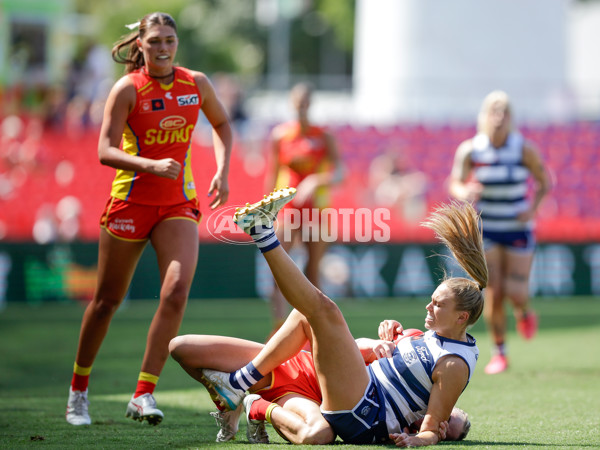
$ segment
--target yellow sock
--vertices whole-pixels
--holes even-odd
[[[89,377],[92,367],[80,367],[75,361],[74,365],[73,374],[71,386],[74,391],[84,391],[87,389],[89,381]]]
[[[78,375],[85,376],[89,376],[91,372],[92,368],[92,366],[87,367],[83,367],[79,366],[75,361],[73,372]]]
[[[271,419],[271,414],[272,412],[275,408],[281,406],[275,403],[271,403],[267,408],[265,415],[265,419],[266,419],[268,423],[272,424]]]
[[[153,375],[149,373],[144,372],[140,372],[138,379],[138,381],[146,381],[155,384],[157,384],[159,377],[160,376]]]
[[[138,379],[136,390],[134,394],[134,398],[136,398],[147,393],[153,394],[155,388],[158,381],[159,377],[145,372],[140,372]]]

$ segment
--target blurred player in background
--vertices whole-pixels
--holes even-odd
[[[232,134],[228,117],[211,84],[204,74],[173,65],[178,45],[176,25],[171,15],[156,12],[149,14],[130,28],[138,28],[116,44],[112,51],[115,62],[126,64],[126,75],[116,82],[108,97],[99,139],[98,151],[101,164],[117,169],[110,196],[100,222],[97,288],[92,301],[84,312],[66,414],[67,421],[74,425],[90,424],[87,394],[89,375],[112,318],[126,294],[138,261],[149,240],[156,253],[161,283],[160,302],[148,332],[145,352],[135,391],[126,409],[127,417],[157,425],[164,415],[156,406],[153,392],[168,355],[168,343],[177,334],[184,312],[198,257],[198,226],[201,216],[190,164],[192,134],[201,109],[212,126],[217,170],[209,186],[210,208],[214,209],[226,202],[229,193],[228,182],[229,162],[232,144]]]
[[[319,264],[326,251],[327,243],[322,240],[319,233],[311,232],[327,225],[319,222],[319,211],[329,206],[329,187],[343,181],[344,175],[343,167],[333,135],[321,127],[312,124],[309,119],[309,109],[311,104],[312,88],[308,83],[299,83],[291,89],[290,100],[297,116],[295,120],[278,125],[271,133],[269,163],[265,179],[265,187],[267,192],[288,186],[297,188],[296,198],[288,207],[297,210],[293,216],[283,212],[279,217],[278,237],[287,252],[298,241],[304,242],[307,252],[305,272],[307,277],[315,286],[319,287]],[[288,306],[276,285],[271,298],[271,306],[274,325],[273,332],[283,323],[288,312]],[[309,223],[316,224],[309,232]],[[292,239],[284,239],[285,235]]]
[[[494,354],[485,369],[486,374],[494,374],[506,370],[508,366],[505,344],[506,338],[506,318],[504,308],[504,298],[510,299],[517,322],[517,330],[526,339],[533,338],[537,330],[539,320],[529,304],[529,278],[534,252],[533,219],[542,200],[550,188],[549,176],[538,150],[513,129],[510,102],[506,93],[494,90],[484,99],[478,119],[478,134],[460,144],[456,152],[451,174],[450,193],[458,199],[475,203],[481,214],[486,255],[490,278],[485,294],[484,316],[495,346]],[[532,201],[528,197],[530,176],[536,182]]]

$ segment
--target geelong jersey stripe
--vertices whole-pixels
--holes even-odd
[[[380,369],[383,376],[377,378],[384,380],[382,383],[391,396],[396,398],[400,401],[405,403],[413,412],[423,408],[428,403],[422,401],[410,388],[411,384],[403,380],[402,377],[388,361],[384,361],[375,370]]]
[[[406,338],[401,340],[390,358],[379,359],[369,366],[369,370],[379,389],[383,392],[385,400],[386,422],[389,433],[400,432],[404,427],[425,415],[431,390],[433,385],[432,376],[435,367],[440,358],[447,355],[456,355],[463,359],[469,368],[469,380],[473,372],[478,355],[478,350],[474,338],[468,334],[468,342],[455,341],[438,336],[435,332],[429,331],[421,337]]]
[[[529,230],[534,226],[532,221],[525,223],[517,220],[518,214],[530,208],[527,197],[530,172],[523,164],[523,138],[520,134],[512,132],[508,137],[504,146],[499,148],[493,148],[487,135],[479,134],[473,138],[473,150],[471,154],[471,161],[474,167],[474,176],[483,186],[483,191],[477,206],[481,214],[484,230],[489,231],[518,231]]]

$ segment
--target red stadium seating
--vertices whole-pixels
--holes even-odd
[[[108,194],[114,170],[99,165],[97,157],[97,130],[88,130],[75,136],[47,129],[37,144],[35,163],[26,167],[12,166],[4,149],[0,150],[0,179],[0,236],[5,240],[31,240],[33,227],[42,205],[51,210],[64,196],[75,196],[81,203],[79,240],[96,240],[98,235],[98,220]],[[566,241],[573,242],[600,240],[600,178],[597,173],[599,159],[600,124],[588,122],[562,125],[524,125],[520,131],[539,147],[556,184],[540,211],[538,222],[538,240],[543,241]],[[473,135],[474,127],[460,125],[430,126],[407,124],[384,128],[343,126],[332,129],[337,138],[340,151],[347,167],[348,175],[345,183],[333,191],[334,207],[376,207],[371,203],[367,177],[369,166],[373,158],[387,151],[402,152],[404,164],[410,169],[423,172],[430,181],[426,195],[428,208],[448,200],[447,179],[456,147],[463,140]],[[230,183],[231,193],[229,205],[239,205],[263,195],[263,171],[249,175],[244,166],[246,151],[242,142],[237,142],[232,160]],[[210,215],[205,195],[214,170],[212,149],[196,144],[192,158],[197,187],[205,218]],[[392,240],[424,242],[433,239],[430,232],[404,220],[399,212],[392,212]],[[74,175],[71,182],[64,182],[65,173],[56,178],[57,167],[66,161],[72,164]],[[201,239],[212,239],[205,227],[200,228]]]

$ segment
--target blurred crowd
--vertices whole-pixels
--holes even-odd
[[[43,77],[12,77],[13,81],[0,92],[0,205],[0,240],[12,234],[7,231],[10,222],[27,228],[28,235],[39,243],[79,239],[87,201],[94,193],[85,191],[94,186],[90,179],[108,175],[99,168],[96,155],[97,135],[108,90],[117,77],[109,48],[90,40],[82,44],[70,63],[63,82],[57,84],[43,83]],[[470,126],[431,126],[415,124],[399,124],[386,129],[340,125],[329,127],[339,142],[340,155],[348,169],[348,178],[334,194],[366,207],[391,209],[393,218],[399,218],[405,223],[419,224],[429,207],[447,191],[444,181],[448,177],[452,154],[459,142],[474,132]],[[590,184],[595,182],[591,168],[596,160],[595,146],[600,133],[594,124],[563,125],[525,128],[525,134],[540,144],[553,173],[558,173],[560,184],[571,188],[559,191],[548,199],[541,211],[541,219],[561,216],[576,222],[583,215],[595,218],[598,214],[597,200],[586,201]],[[222,72],[209,74],[216,91],[230,115],[236,133],[233,169],[241,176],[261,186],[267,163],[269,133],[275,124],[258,120],[252,116],[244,86],[236,75]],[[212,136],[200,122],[194,137],[198,145],[209,148]],[[41,188],[45,195],[31,190],[40,179],[52,180]],[[18,219],[25,214],[35,217],[35,224]],[[81,177],[89,179],[82,188]],[[232,203],[237,200],[232,188]],[[5,205],[17,205],[12,210]],[[315,102],[321,101],[317,93]]]
[[[106,96],[114,80],[113,65],[109,49],[88,39],[81,47],[69,65],[65,79],[60,83],[49,83],[42,77],[15,76],[10,85],[5,87],[1,97],[0,124],[0,202],[19,195],[19,191],[32,179],[49,171],[54,171],[54,180],[57,186],[68,186],[75,176],[75,168],[68,159],[50,155],[45,146],[45,134],[50,133],[75,139],[88,131],[97,129],[101,121]],[[74,196],[65,196],[55,204],[42,202],[35,213],[36,220],[31,233],[36,242],[45,243],[58,240],[67,241],[77,238],[79,226],[78,219],[81,209],[80,200]],[[0,240],[6,233],[7,211],[0,215]]]
[[[45,129],[43,121],[36,117],[10,115],[3,118],[0,125],[0,203],[7,204],[9,200],[18,200],[20,195],[28,195],[25,188],[37,178],[47,179],[47,173],[54,170],[53,179],[56,188],[66,187],[73,181],[75,174],[74,165],[66,159],[58,161],[48,152],[45,146],[44,135]],[[31,231],[35,242],[44,243],[58,241],[71,241],[79,236],[79,218],[81,211],[81,201],[73,195],[65,195],[55,204],[43,202],[38,205],[35,214],[35,222]],[[7,234],[8,221],[12,219],[20,222],[18,215],[32,212],[27,208],[8,211],[6,207],[0,216],[0,240]],[[53,186],[46,186],[48,190]],[[24,204],[26,199],[22,198]]]
[[[114,80],[114,65],[108,48],[88,39],[81,46],[70,63],[63,81],[51,83],[44,76],[30,77],[17,74],[13,76],[13,81],[4,88],[1,113],[3,117],[18,116],[25,116],[40,122],[45,127],[67,132],[79,133],[89,127],[99,126],[106,96]]]

